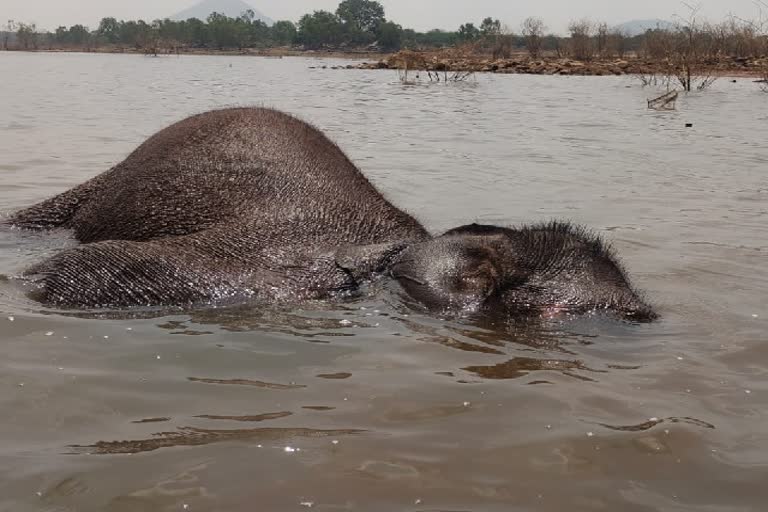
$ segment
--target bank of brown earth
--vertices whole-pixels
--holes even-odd
[[[595,76],[613,76],[647,74],[666,74],[669,68],[668,63],[638,58],[616,59],[600,59],[585,61],[567,58],[549,58],[534,59],[520,56],[504,59],[492,59],[481,56],[448,57],[439,55],[417,54],[417,59],[411,52],[406,56],[400,53],[390,55],[375,62],[365,62],[355,67],[359,69],[388,69],[403,70],[407,60],[409,69],[437,72],[482,72],[508,74],[517,74]],[[763,77],[768,66],[768,58],[733,58],[725,57],[704,62],[699,68],[702,74],[721,76]]]

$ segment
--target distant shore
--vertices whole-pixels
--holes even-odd
[[[334,49],[308,50],[297,49],[289,47],[229,49],[187,48],[170,49],[166,48],[155,49],[105,46],[103,47],[61,47],[30,49],[14,48],[0,51],[1,52],[54,53],[83,53],[106,54],[130,54],[152,56],[195,55],[222,56],[246,56],[279,58],[284,57],[301,57],[334,58],[356,60],[382,60],[391,55],[390,53],[360,49],[338,50]]]
[[[633,56],[622,58],[598,58],[588,61],[552,56],[546,56],[534,59],[524,54],[514,55],[508,58],[493,59],[483,55],[469,55],[453,56],[450,51],[405,52],[389,53],[359,49],[307,50],[284,47],[257,49],[225,49],[221,50],[186,48],[170,50],[166,49],[158,50],[117,47],[104,47],[88,48],[68,47],[31,50],[11,49],[4,51],[17,52],[127,54],[154,56],[183,55],[232,56],[247,56],[271,58],[291,57],[347,59],[364,62],[338,66],[316,66],[321,68],[379,70],[404,70],[408,64],[401,56],[406,53],[417,57],[418,64],[410,63],[410,71],[422,71],[436,73],[448,72],[549,75],[562,76],[608,76],[665,74],[667,64]],[[743,58],[723,57],[709,62],[701,69],[704,74],[717,77],[763,78],[768,68],[768,58]]]
[[[432,52],[401,52],[389,55],[375,62],[367,62],[356,66],[361,69],[387,69],[421,71],[433,73],[454,73],[461,72],[574,76],[663,75],[669,72],[669,63],[662,61],[656,61],[630,56],[623,58],[596,58],[586,61],[571,58],[551,56],[532,58],[525,54],[512,55],[511,57],[495,59],[480,55],[452,55],[452,51],[436,51]],[[768,68],[768,58],[741,58],[723,57],[698,64],[697,71],[703,75],[717,77],[740,77],[763,78]]]

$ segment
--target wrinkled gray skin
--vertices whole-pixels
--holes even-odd
[[[9,221],[18,227],[32,229],[69,228],[83,245],[62,252],[28,270],[26,275],[40,284],[35,297],[43,303],[63,307],[183,306],[257,299],[272,301],[297,301],[348,296],[368,282],[383,275],[397,278],[410,298],[431,310],[515,314],[554,308],[573,310],[607,309],[640,319],[653,318],[653,311],[636,294],[609,249],[582,229],[559,223],[516,229],[469,225],[433,238],[417,220],[392,205],[377,191],[336,145],[313,127],[286,114],[263,108],[239,108],[214,111],[190,117],[155,134],[114,168],[58,196],[16,213]]]

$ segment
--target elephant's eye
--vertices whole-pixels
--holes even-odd
[[[453,280],[452,287],[458,292],[485,295],[489,293],[495,286],[498,274],[497,271],[491,263],[486,260],[481,263],[474,263],[466,268],[459,270],[458,278]]]

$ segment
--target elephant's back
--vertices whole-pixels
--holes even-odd
[[[349,222],[344,216],[352,216],[359,222],[360,210],[371,212],[370,223],[378,225],[384,217],[395,235],[424,230],[415,220],[389,203],[370,183],[338,147],[316,128],[288,114],[265,108],[232,108],[203,113],[180,121],[153,135],[113,169],[98,177],[89,190],[87,199],[71,222],[78,238],[85,242],[112,239],[142,240],[193,233],[224,222],[240,221],[269,212],[278,216],[322,205],[325,210],[333,212],[339,225]]]
[[[132,189],[138,189],[142,198],[153,190],[168,195],[162,200],[175,200],[193,190],[202,191],[222,205],[256,200],[263,195],[283,201],[306,200],[310,195],[317,200],[343,201],[347,199],[356,203],[380,203],[386,201],[342,151],[318,129],[288,114],[265,108],[230,108],[203,113],[182,120],[158,132],[142,144],[117,166],[111,179],[115,183],[111,188],[122,193],[131,193]]]
[[[173,124],[152,136],[127,157],[123,164],[131,173],[150,174],[175,172],[184,174],[187,179],[205,179],[207,175],[219,173],[246,178],[249,174],[259,179],[278,179],[285,182],[288,177],[296,181],[322,178],[327,181],[348,183],[352,180],[370,185],[367,180],[336,144],[313,126],[286,113],[264,108],[229,108],[195,115]]]

